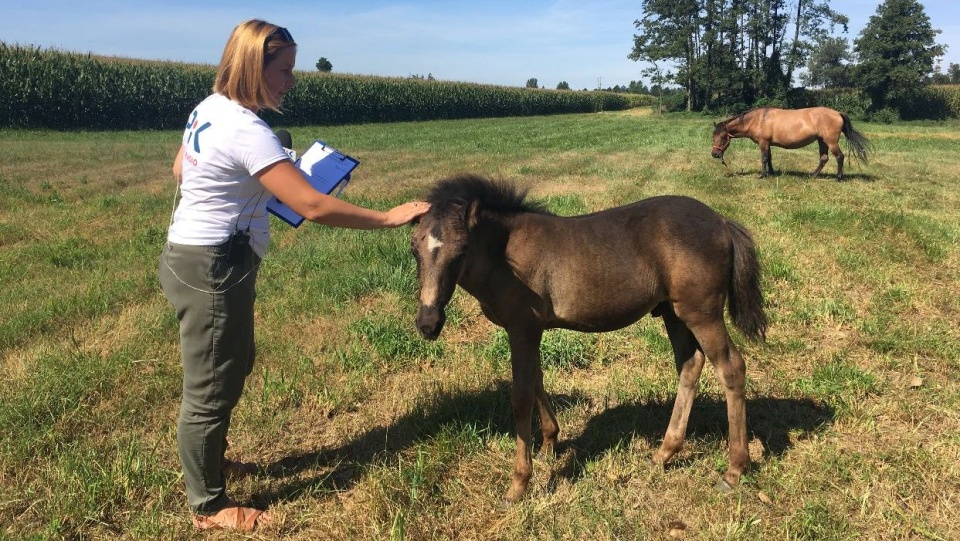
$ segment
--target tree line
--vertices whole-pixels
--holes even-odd
[[[941,30],[935,29],[918,0],[884,0],[851,45],[842,35],[848,32],[849,18],[831,8],[828,0],[641,0],[643,16],[634,22],[637,32],[629,58],[647,64],[642,73],[656,86],[680,87],[686,111],[738,111],[757,105],[786,103],[799,88],[795,83],[814,88],[856,88],[870,99],[869,112],[882,112],[904,118],[920,118],[928,114],[920,104],[925,86],[934,83],[960,83],[960,66],[951,63],[946,74],[940,73],[937,61],[947,48],[934,40]]]

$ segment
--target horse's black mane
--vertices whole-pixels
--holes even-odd
[[[481,208],[504,212],[531,212],[545,214],[550,214],[545,205],[538,201],[528,201],[526,198],[528,190],[518,188],[514,183],[501,180],[497,181],[478,174],[468,173],[462,173],[438,181],[429,193],[426,199],[434,209],[443,209],[453,204],[468,204],[474,201],[479,201]]]

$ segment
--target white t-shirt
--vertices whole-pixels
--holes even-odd
[[[190,115],[183,137],[182,195],[168,233],[168,240],[177,244],[208,246],[223,244],[236,230],[249,231],[254,251],[263,258],[269,243],[269,218],[266,207],[271,195],[253,174],[272,164],[289,158],[269,126],[253,112],[215,92],[199,104]]]

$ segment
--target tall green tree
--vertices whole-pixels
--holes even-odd
[[[316,69],[321,72],[331,72],[333,67],[331,62],[325,57],[321,57],[316,64]]]
[[[888,108],[896,109],[903,118],[916,118],[923,113],[916,108],[927,78],[933,72],[935,60],[944,54],[946,46],[935,43],[935,37],[941,31],[932,27],[922,5],[916,0],[884,0],[855,41],[855,51],[858,57],[857,82],[871,99],[873,111]]]
[[[821,47],[826,43],[830,45],[838,45],[836,40],[840,39],[843,44],[843,50],[847,47],[845,39],[830,36],[837,25],[841,26],[843,34],[847,32],[849,20],[847,16],[837,13],[829,7],[828,1],[804,0],[796,0],[793,38],[785,58],[785,81],[787,85],[791,85],[794,72],[806,63],[817,48]],[[849,60],[844,57],[839,60]]]
[[[960,83],[960,64],[954,63],[949,64],[948,72],[947,72],[950,78],[950,82],[953,84],[957,84]]]
[[[653,70],[666,80],[682,86],[687,93],[687,110],[709,109],[751,104],[759,98],[779,98],[785,95],[797,70],[804,65],[814,47],[829,36],[835,24],[847,25],[847,18],[830,9],[828,0],[640,0],[644,16],[634,22],[637,31],[629,58],[654,65]]]
[[[667,80],[675,80],[687,90],[687,110],[693,109],[693,96],[695,89],[693,78],[693,64],[697,60],[695,39],[700,27],[698,18],[703,6],[701,0],[643,0],[641,4],[644,15],[634,23],[640,34],[635,35],[633,49],[628,57],[633,60],[647,62],[653,64],[674,64],[678,69],[677,75],[667,70],[662,76]],[[680,74],[684,76],[682,80],[677,80]]]
[[[829,37],[822,40],[811,52],[806,65],[808,72],[800,77],[803,84],[807,86],[826,88],[840,88],[852,86],[853,56],[846,38],[834,37]]]

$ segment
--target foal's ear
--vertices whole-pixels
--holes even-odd
[[[477,222],[480,208],[480,204],[479,200],[472,200],[464,209],[464,222],[466,225],[468,231],[473,229]]]

